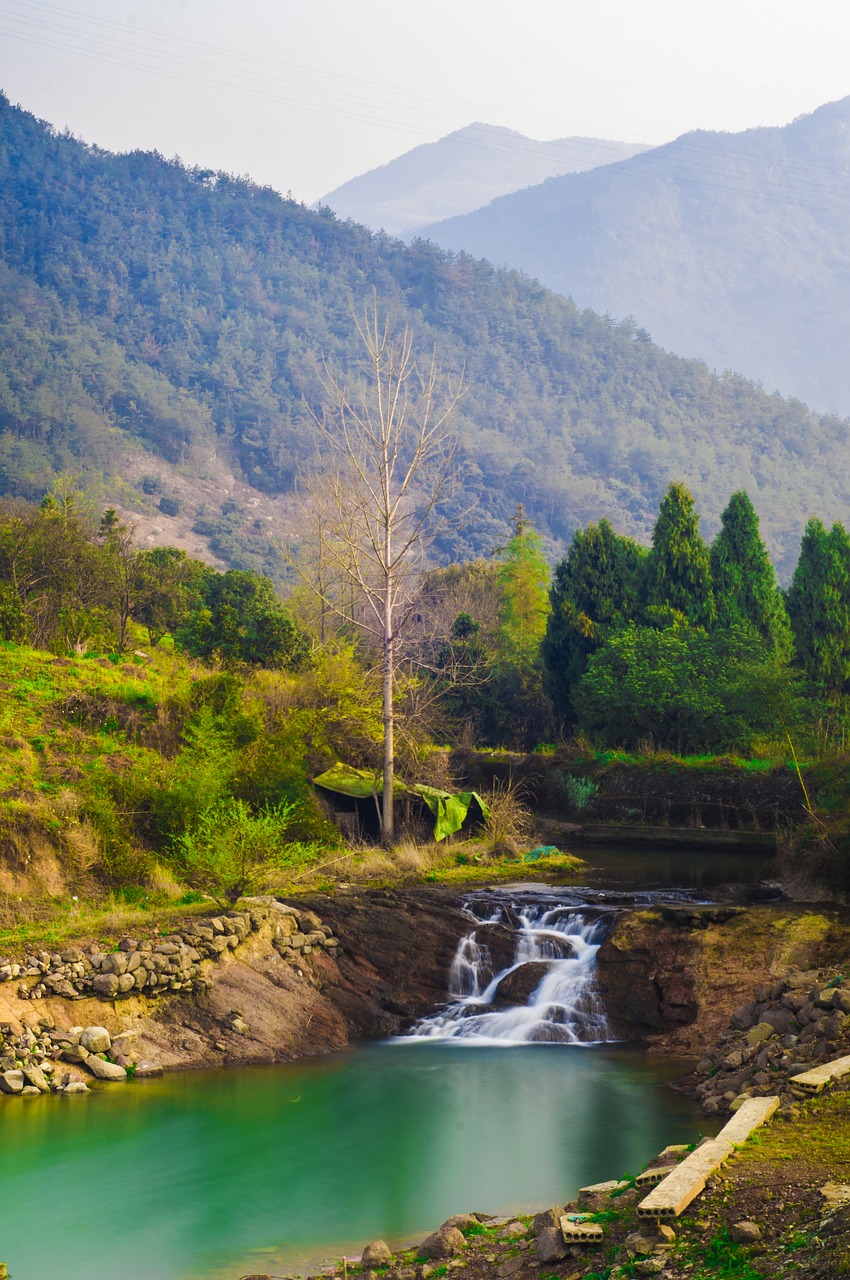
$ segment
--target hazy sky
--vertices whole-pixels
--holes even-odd
[[[144,148],[253,177],[310,202],[347,179],[475,120],[504,125],[541,139],[580,134],[656,144],[693,128],[736,130],[759,124],[783,124],[821,104],[850,94],[850,7],[845,0],[522,0],[311,0],[60,0],[0,0],[0,84],[13,101],[90,142],[115,150]]]

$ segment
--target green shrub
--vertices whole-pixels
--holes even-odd
[[[243,894],[259,891],[273,872],[306,864],[315,856],[316,848],[290,840],[289,822],[297,806],[287,803],[265,807],[254,813],[243,800],[229,797],[204,810],[192,825],[177,836],[172,845],[172,856],[178,873],[191,887],[210,894],[222,905],[233,905]]]

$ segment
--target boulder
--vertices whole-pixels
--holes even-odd
[[[60,1092],[66,1095],[72,1095],[89,1093],[91,1089],[82,1081],[71,1081],[62,1088]]]
[[[50,1085],[41,1067],[35,1064],[27,1064],[22,1067],[23,1074],[30,1085],[35,1087],[41,1093],[50,1093]]]
[[[423,1240],[419,1247],[419,1254],[428,1259],[439,1259],[451,1257],[465,1246],[465,1238],[457,1227],[439,1228]]]
[[[749,1031],[746,1038],[748,1043],[752,1046],[760,1044],[771,1037],[775,1034],[775,1030],[771,1023],[765,1021],[761,1021]]]
[[[492,999],[493,1006],[502,1008],[527,1005],[531,997],[551,968],[551,962],[537,960],[524,963],[506,975],[497,986]]]
[[[0,1092],[7,1094],[20,1094],[24,1086],[24,1076],[23,1071],[12,1069],[0,1072]]]
[[[532,1228],[536,1235],[538,1235],[547,1229],[554,1228],[559,1228],[560,1220],[563,1210],[555,1207],[553,1207],[537,1214],[532,1221]]]
[[[377,1240],[370,1243],[364,1248],[361,1259],[361,1265],[365,1268],[385,1267],[392,1261],[392,1253],[387,1244],[381,1240]]]
[[[115,974],[109,973],[100,973],[94,978],[92,986],[95,994],[104,999],[113,999],[119,991],[119,979]]]
[[[124,1067],[92,1055],[87,1059],[86,1066],[96,1078],[107,1081],[118,1082],[127,1080],[127,1072]]]
[[[537,1258],[542,1263],[555,1263],[561,1261],[567,1257],[568,1249],[562,1233],[559,1227],[547,1227],[537,1236],[536,1245]]]
[[[80,1045],[91,1053],[95,1054],[108,1052],[111,1047],[111,1040],[110,1033],[104,1028],[100,1026],[90,1026],[83,1031],[79,1041]]]
[[[478,1224],[480,1220],[476,1214],[457,1213],[451,1216],[443,1223],[439,1229],[454,1227],[462,1231]]]

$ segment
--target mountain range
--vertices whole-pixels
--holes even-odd
[[[420,228],[419,234],[443,246],[518,268],[577,303],[617,317],[633,316],[660,344],[685,356],[701,358],[718,371],[732,369],[822,409],[850,413],[850,367],[845,346],[850,317],[850,98],[844,98],[782,127],[753,129],[738,133],[691,132],[668,144],[588,172],[552,177],[533,187],[496,199],[479,210]]]
[[[249,181],[140,151],[117,156],[58,132],[0,95],[0,492],[36,500],[69,474],[102,504],[118,504],[138,522],[145,541],[177,544],[225,563],[283,574],[280,544],[301,534],[293,493],[316,448],[311,415],[322,410],[324,361],[343,379],[357,375],[361,354],[353,317],[376,297],[381,310],[412,326],[417,349],[426,359],[435,348],[442,371],[468,385],[457,422],[455,520],[435,549],[443,560],[487,554],[505,541],[517,505],[521,501],[556,556],[578,526],[607,515],[620,531],[646,539],[667,482],[679,478],[693,489],[710,535],[730,492],[744,485],[755,501],[772,554],[786,577],[796,559],[806,518],[846,519],[850,498],[847,452],[850,422],[764,392],[740,375],[712,376],[705,364],[669,354],[633,321],[615,323],[514,272],[416,240],[411,245],[305,206]]]
[[[424,225],[474,210],[499,196],[536,184],[553,175],[587,170],[632,156],[645,148],[641,146],[595,138],[571,137],[539,142],[507,128],[475,122],[432,143],[423,144],[381,166],[352,179],[324,196],[320,202],[338,215],[393,234],[409,236]]]

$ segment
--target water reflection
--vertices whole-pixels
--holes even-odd
[[[90,1280],[93,1257],[106,1257],[121,1280],[232,1280],[250,1270],[285,1270],[317,1252],[333,1257],[376,1236],[395,1238],[430,1229],[451,1212],[472,1208],[496,1211],[565,1200],[584,1182],[636,1169],[667,1142],[691,1139],[704,1124],[691,1104],[661,1086],[682,1068],[606,1046],[574,1050],[566,1046],[516,1048],[497,1053],[458,1045],[369,1046],[333,1059],[289,1067],[173,1076],[72,1099],[20,1099],[0,1106],[0,1237],[14,1280],[41,1280],[52,1274],[67,1280]]]

